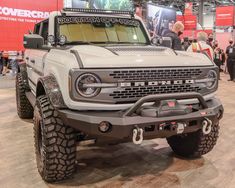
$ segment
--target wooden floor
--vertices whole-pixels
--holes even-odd
[[[56,184],[47,184],[41,180],[36,168],[33,143],[33,130],[31,121],[24,121],[19,119],[16,113],[15,98],[15,89],[0,89],[0,188],[55,188],[96,187],[117,188],[115,187],[134,188],[147,188],[151,187],[156,188],[166,187],[199,188],[203,187],[206,188],[234,188],[235,186],[235,83],[227,82],[227,77],[223,75],[220,84],[220,88],[218,95],[223,102],[225,109],[225,115],[221,125],[220,137],[218,143],[212,152],[199,159],[193,160],[186,160],[178,158],[174,155],[164,140],[158,140],[146,141],[140,146],[136,146],[130,143],[114,146],[99,148],[100,147],[84,148],[78,152],[78,170],[73,179]],[[0,79],[0,85],[2,84]]]

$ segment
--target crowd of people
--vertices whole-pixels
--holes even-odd
[[[167,33],[164,37],[170,37],[172,40],[172,48],[175,50],[183,50],[189,52],[193,52],[205,54],[209,58],[219,67],[220,72],[228,72],[231,78],[227,81],[231,81],[235,82],[235,44],[232,38],[229,40],[229,44],[225,52],[219,45],[218,41],[214,40],[212,36],[208,36],[208,34],[207,33],[202,31],[197,33],[197,38],[195,39],[185,38],[184,37],[183,42],[180,37],[183,33],[184,31],[184,25],[180,22],[176,22],[173,27],[172,30]],[[222,69],[222,67],[223,66],[226,68]]]

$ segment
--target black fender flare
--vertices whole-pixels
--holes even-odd
[[[53,107],[59,109],[63,109],[67,108],[67,107],[63,99],[63,97],[58,83],[54,75],[50,75],[43,77],[39,78],[37,85],[36,93],[36,97],[38,97],[43,94],[46,94],[48,97]],[[45,93],[42,93],[41,89],[43,89]]]
[[[27,66],[26,63],[20,63],[18,66],[18,74],[22,74],[21,75],[23,79],[23,82],[25,91],[30,91],[30,88],[28,80]]]

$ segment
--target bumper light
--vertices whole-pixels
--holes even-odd
[[[110,131],[112,127],[112,126],[109,122],[105,121],[104,121],[100,123],[98,127],[99,131],[103,133],[106,133]]]

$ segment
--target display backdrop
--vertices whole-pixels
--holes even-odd
[[[197,28],[197,16],[193,15],[185,15],[184,18],[184,22],[185,30],[196,30]]]
[[[168,31],[172,29],[173,26],[176,21],[176,10],[165,7],[160,6],[150,3],[148,3],[147,6],[147,17],[146,15],[147,28],[151,35],[152,36],[164,36]]]
[[[235,21],[234,17],[235,9],[234,11],[235,7],[233,6],[227,6],[225,7],[217,7],[216,10],[216,26],[231,26],[235,25],[234,22]]]
[[[63,6],[63,0],[7,0],[0,0],[0,50],[7,50],[5,51],[11,50],[18,51],[23,50],[23,35],[27,33],[34,28],[34,24],[48,17],[51,11],[60,10]]]

